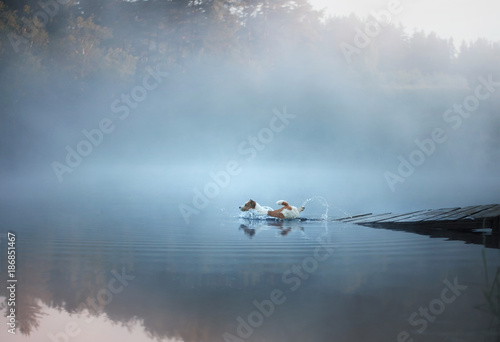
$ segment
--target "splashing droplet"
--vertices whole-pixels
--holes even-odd
[[[302,206],[304,206],[311,201],[315,200],[325,207],[325,211],[321,216],[321,220],[328,220],[328,214],[330,207],[330,206],[324,197],[320,196],[314,196],[312,197],[307,199],[303,202]],[[348,217],[353,216],[344,210],[334,205],[332,205],[333,208],[343,213],[344,216]]]
[[[304,206],[311,201],[315,200],[325,207],[325,211],[321,216],[321,220],[327,220],[328,218],[329,205],[325,198],[321,196],[314,196],[310,198],[305,200],[302,205],[303,206]]]

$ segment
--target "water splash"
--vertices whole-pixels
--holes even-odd
[[[315,200],[319,202],[325,208],[325,212],[321,215],[321,219],[323,220],[327,220],[328,218],[329,205],[325,198],[321,196],[314,196],[312,197],[307,199],[303,202],[301,206],[304,206],[311,201]]]
[[[307,199],[303,202],[302,206],[304,206],[311,201],[315,200],[325,207],[325,212],[321,215],[321,219],[323,220],[327,220],[328,218],[328,214],[330,207],[330,206],[326,200],[323,196],[314,196],[312,197]],[[331,207],[341,212],[347,217],[353,216],[344,210],[334,205],[331,206]]]
[[[337,210],[341,212],[342,212],[343,216],[346,217],[352,217],[352,214],[351,214],[347,212],[341,208],[338,207],[334,205],[332,207]]]

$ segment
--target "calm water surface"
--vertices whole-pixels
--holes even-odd
[[[165,209],[164,202],[156,205],[118,201],[102,206],[96,201],[27,204],[11,202],[2,206],[1,228],[2,316],[7,316],[6,232],[16,232],[17,248],[16,335],[9,334],[5,322],[0,332],[2,341],[172,341],[319,341],[499,341],[498,316],[493,315],[484,291],[488,291],[500,264],[499,251],[474,244],[406,232],[369,228],[310,217],[310,220],[281,222],[242,219],[235,209],[199,214],[189,225]]]

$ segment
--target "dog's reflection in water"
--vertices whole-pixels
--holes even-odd
[[[240,224],[239,229],[243,231],[245,235],[251,238],[263,230],[276,229],[278,236],[286,236],[291,232],[295,230],[304,231],[303,227],[296,225],[284,224],[284,222],[268,222],[264,223],[252,223]]]
[[[250,238],[251,238],[255,235],[256,231],[255,228],[249,228],[247,225],[241,224],[239,228],[241,230]]]

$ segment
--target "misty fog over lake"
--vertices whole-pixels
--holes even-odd
[[[4,323],[0,335],[8,341],[106,341],[344,341],[498,341],[498,303],[485,296],[500,264],[498,250],[467,240],[358,226],[333,219],[368,213],[403,213],[426,209],[500,203],[500,42],[483,37],[470,41],[400,26],[397,17],[407,9],[403,0],[372,8],[371,16],[330,16],[303,0],[238,1],[111,0],[45,1],[0,1],[0,272],[2,276],[0,312],[9,316],[8,264],[9,233],[16,234],[16,335]],[[277,210],[276,200],[285,200],[295,207],[306,205],[298,220],[269,220],[237,209],[250,199]],[[433,320],[422,314],[421,307],[430,309]],[[455,297],[442,297],[445,289]]]

